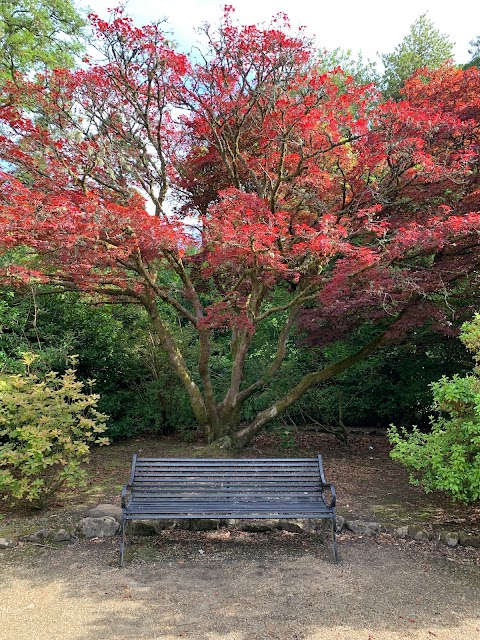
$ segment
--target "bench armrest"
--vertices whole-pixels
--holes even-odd
[[[132,489],[132,485],[128,484],[129,485],[125,485],[122,489],[121,496],[121,505],[122,509],[125,509],[127,505],[126,499],[127,497],[127,492]]]
[[[323,483],[321,484],[322,492],[322,496],[324,493],[324,489],[326,489],[330,491],[331,497],[331,501],[329,505],[327,504],[328,507],[335,507],[336,503],[336,495],[334,487],[334,485],[330,483]]]
[[[134,454],[132,460],[131,472],[130,476],[129,483],[122,488],[121,497],[121,503],[122,509],[126,509],[127,505],[126,499],[127,497],[127,492],[132,490],[134,481],[135,473],[137,458],[137,454]]]

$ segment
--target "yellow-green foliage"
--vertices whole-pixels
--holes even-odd
[[[96,407],[99,396],[84,390],[84,384],[76,379],[75,360],[72,359],[70,368],[61,376],[52,371],[40,379],[28,370],[33,358],[32,354],[23,354],[28,372],[24,375],[0,375],[0,495],[12,503],[27,503],[40,508],[63,486],[79,486],[84,481],[85,471],[81,465],[89,460],[89,444],[108,444],[108,438],[100,436],[106,429],[105,421],[107,416],[97,411]]]

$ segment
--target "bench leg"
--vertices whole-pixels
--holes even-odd
[[[124,561],[125,539],[125,533],[126,523],[124,519],[122,519],[121,526],[121,536],[120,549],[119,566],[122,567],[124,566]]]
[[[336,518],[332,518],[331,520],[332,526],[332,540],[333,558],[335,563],[338,563],[338,557],[336,541]]]
[[[129,520],[127,526],[126,534],[127,538],[127,546],[131,546],[133,539],[133,520]]]
[[[325,545],[326,535],[326,527],[327,523],[326,519],[322,519],[322,523],[321,540],[322,544]]]

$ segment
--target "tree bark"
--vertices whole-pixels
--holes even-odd
[[[163,348],[166,353],[173,368],[188,394],[193,411],[200,427],[204,429],[208,439],[216,435],[213,428],[203,395],[198,386],[193,379],[183,356],[174,338],[160,318],[154,301],[150,301],[145,303],[153,327]]]
[[[344,359],[333,364],[320,371],[307,374],[296,386],[270,407],[260,412],[253,421],[247,424],[234,434],[232,434],[232,440],[235,447],[242,448],[256,435],[262,430],[265,425],[280,415],[289,407],[293,404],[311,387],[322,383],[334,377],[364,359],[380,346],[385,343],[387,332],[383,332],[373,340],[358,351]]]

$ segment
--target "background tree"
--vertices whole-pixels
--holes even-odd
[[[418,330],[405,341],[398,341],[380,348],[368,358],[321,386],[312,388],[286,411],[283,421],[288,424],[336,432],[341,439],[345,439],[345,431],[350,428],[373,429],[385,429],[394,421],[404,426],[416,424],[422,429],[428,429],[431,410],[431,390],[429,385],[443,375],[463,374],[471,369],[471,358],[456,337],[430,331],[426,328]],[[308,350],[304,342],[300,342],[297,350],[292,349],[289,359],[285,361],[284,378],[285,386],[302,377],[306,372],[333,364],[357,350],[375,335],[376,327],[366,323],[343,340],[339,340],[320,347],[314,339],[308,341]],[[271,396],[279,391],[269,387],[263,392]]]
[[[349,79],[339,88],[336,73],[320,73],[314,51],[280,19],[269,27],[237,26],[228,10],[218,32],[207,31],[208,44],[200,63],[191,63],[168,46],[157,23],[139,29],[117,12],[110,23],[93,19],[105,58],[79,71],[56,70],[35,82],[26,80],[15,89],[19,104],[31,104],[30,111],[12,105],[2,110],[2,157],[13,170],[3,172],[0,215],[4,278],[21,286],[35,282],[56,290],[78,290],[100,302],[130,303],[142,307],[152,332],[187,394],[197,421],[209,441],[241,447],[313,387],[333,378],[372,353],[377,347],[428,320],[445,325],[450,311],[445,301],[465,292],[480,264],[475,173],[478,151],[478,92],[480,77],[476,69],[431,79],[427,86],[417,76],[408,83],[408,99],[384,104]],[[307,307],[313,312],[303,320],[304,330],[315,326],[325,340],[343,336],[367,319],[375,329],[367,341],[335,362],[306,372],[289,388],[280,390],[267,407],[255,407],[254,400],[282,375],[284,362],[293,344],[292,331]],[[170,183],[180,204],[177,214],[165,211],[164,202]],[[197,220],[194,234],[182,223],[185,213]],[[257,353],[254,381],[245,375]],[[220,380],[217,368],[221,351],[223,357]],[[271,340],[261,345],[262,330]]]
[[[356,56],[350,49],[343,50],[339,47],[331,51],[326,51],[319,54],[320,59],[319,68],[326,72],[330,71],[336,67],[340,67],[346,76],[351,76],[357,85],[375,84],[379,84],[380,80],[380,75],[376,63],[368,59],[364,59],[362,52],[357,52]]]
[[[478,36],[469,43],[471,47],[468,51],[471,57],[470,61],[464,65],[464,69],[468,68],[472,66],[479,67],[480,65],[480,36]]]
[[[83,51],[86,21],[71,0],[0,0],[0,83],[6,79],[13,79],[16,73],[30,72],[52,67],[72,67],[76,56]]]
[[[410,31],[391,53],[380,55],[384,68],[382,80],[383,95],[396,99],[400,98],[400,90],[407,79],[416,71],[421,68],[427,68],[431,70],[437,69],[447,61],[453,58],[453,45],[446,34],[441,33],[428,18],[426,13],[419,16],[410,27]]]

